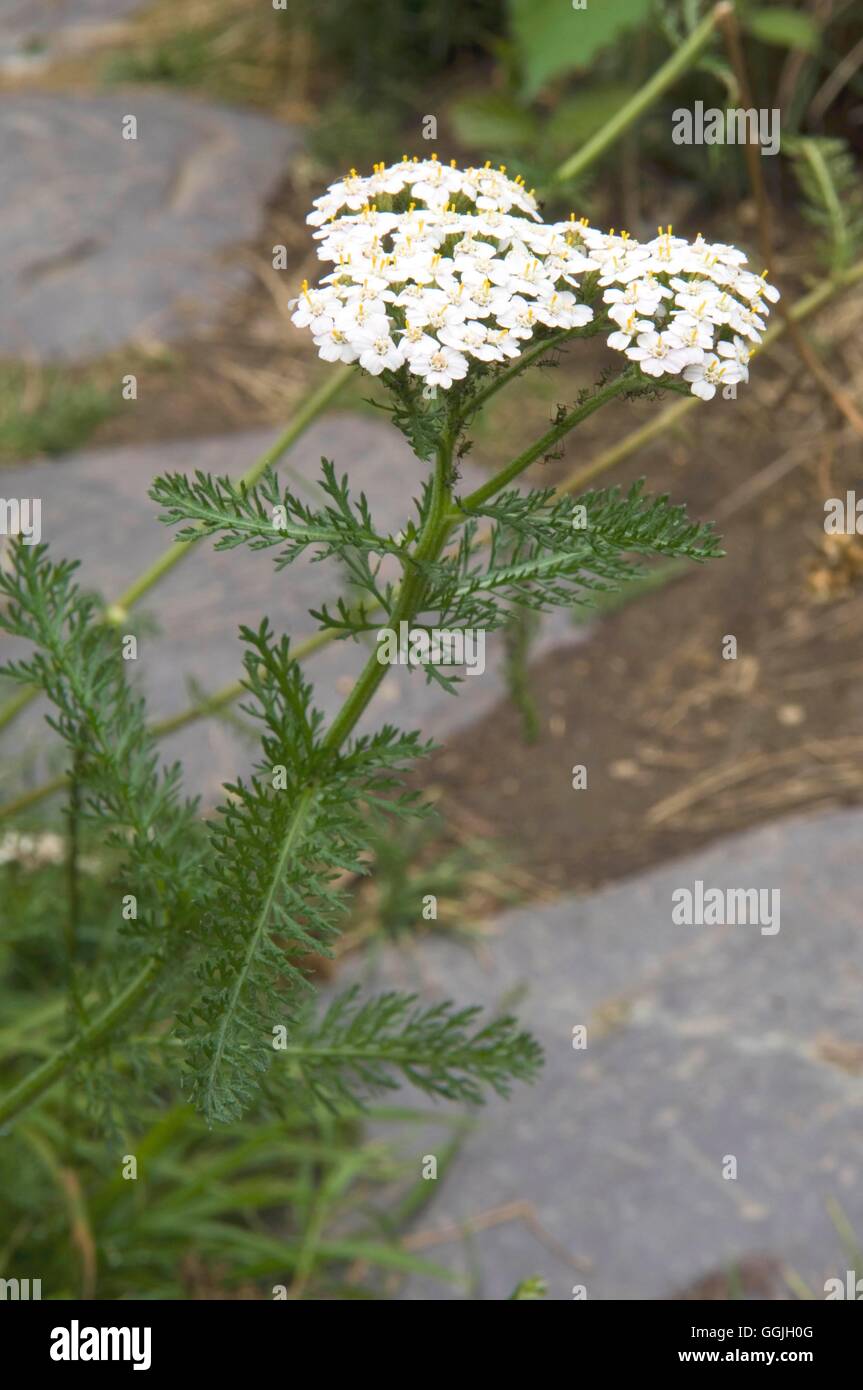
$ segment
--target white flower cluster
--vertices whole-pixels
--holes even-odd
[[[746,255],[733,246],[707,243],[700,234],[693,243],[672,235],[671,226],[648,243],[639,243],[625,234],[604,234],[586,226],[580,230],[588,254],[600,269],[599,282],[608,318],[618,326],[608,337],[609,346],[622,352],[646,374],[655,377],[682,374],[694,394],[709,401],[719,387],[748,381],[748,363],[754,344],[760,343],[770,302],[778,300],[780,293],[761,276],[746,269]]]
[[[433,156],[428,160],[406,159],[392,166],[377,165],[369,178],[352,171],[317,200],[307,222],[316,228],[320,259],[334,267],[314,290],[305,283],[293,305],[293,324],[309,328],[323,360],[356,363],[373,375],[404,368],[431,386],[447,389],[467,375],[471,360],[499,364],[520,355],[529,341],[586,326],[598,311],[615,327],[607,340],[651,377],[682,374],[697,395],[710,400],[718,386],[748,380],[749,344],[759,341],[769,300],[778,299],[778,291],[745,268],[745,255],[733,247],[673,237],[671,228],[644,245],[625,233],[605,235],[582,222],[543,223],[532,193],[501,170],[447,167]],[[586,276],[595,307],[578,296]]]

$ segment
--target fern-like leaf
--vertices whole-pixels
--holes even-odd
[[[323,716],[312,706],[312,692],[291,654],[288,638],[275,639],[266,619],[257,630],[241,629],[247,645],[245,685],[253,699],[241,708],[262,725],[262,757],[251,778],[226,787],[228,795],[211,830],[213,857],[211,883],[198,928],[200,990],[194,1006],[181,1019],[191,1095],[212,1123],[229,1121],[244,1111],[255,1093],[259,1075],[272,1062],[272,1025],[286,1010],[295,1011],[308,985],[300,960],[311,953],[326,954],[345,904],[333,885],[340,876],[365,872],[359,856],[365,842],[362,806],[372,801],[392,812],[410,814],[415,798],[398,791],[400,769],[425,751],[417,735],[402,735],[389,726],[370,737],[358,738],[341,753],[327,753],[321,735]]]
[[[205,536],[217,536],[216,549],[225,550],[244,544],[255,550],[281,546],[276,568],[282,569],[311,547],[316,561],[351,550],[380,554],[399,551],[393,539],[377,534],[364,493],[355,504],[351,498],[346,477],[338,478],[331,462],[323,458],[321,490],[329,500],[322,507],[313,509],[289,491],[281,489],[275,472],[268,470],[257,487],[251,489],[228,478],[196,472],[193,479],[176,473],[156,479],[148,494],[162,509],[159,519],[168,524],[191,523],[178,530],[177,541],[186,542]]]
[[[329,1105],[349,1103],[396,1088],[401,1080],[436,1098],[480,1104],[487,1089],[507,1097],[513,1080],[530,1081],[542,1065],[542,1050],[535,1040],[519,1029],[514,1019],[504,1015],[479,1024],[481,1011],[478,1007],[458,1008],[449,1002],[421,1008],[415,996],[389,992],[361,1003],[356,986],[335,1000],[319,1022],[307,1014],[285,1054],[307,1087],[319,1099]]]
[[[634,484],[625,495],[619,487],[586,494],[575,503],[567,498],[554,500],[552,492],[523,494],[511,490],[492,503],[470,512],[457,555],[429,568],[428,606],[441,613],[441,623],[449,627],[498,627],[505,621],[509,604],[537,610],[588,602],[592,591],[613,590],[642,571],[633,557],[676,557],[702,561],[722,554],[712,526],[690,522],[683,507],[671,504],[667,496],[645,497],[642,483]],[[492,518],[493,524],[489,547],[478,564],[477,516]]]
[[[803,198],[803,213],[821,234],[820,256],[833,274],[841,273],[849,267],[863,246],[863,189],[857,164],[846,142],[840,138],[807,136],[787,140],[784,147],[791,155]]]
[[[146,725],[144,703],[128,685],[119,634],[101,620],[101,606],[94,596],[82,592],[74,579],[78,564],[50,561],[46,545],[31,547],[18,540],[12,547],[12,570],[0,573],[0,629],[34,643],[33,653],[2,668],[0,674],[44,691],[52,705],[47,721],[73,753],[84,818],[98,825],[106,843],[122,852],[124,861],[120,872],[125,892],[136,895],[140,916],[128,927],[146,951],[161,946],[160,934],[185,917],[201,856],[200,838],[195,831],[197,801],[182,799],[180,765],[160,768],[157,750]]]

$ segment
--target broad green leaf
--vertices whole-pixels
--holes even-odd
[[[811,53],[817,52],[819,44],[819,29],[813,18],[807,13],[787,8],[771,8],[752,9],[742,16],[744,26],[749,34],[765,43],[791,49],[796,49]]]
[[[487,152],[516,151],[530,147],[537,139],[538,123],[534,115],[503,93],[490,92],[460,99],[451,109],[450,116],[457,138],[466,145]]]
[[[590,65],[597,53],[624,34],[627,30],[644,22],[650,13],[651,0],[589,0],[585,8],[574,8],[571,0],[509,0],[512,33],[521,63],[523,95],[530,100],[553,78],[568,72],[582,71]]]

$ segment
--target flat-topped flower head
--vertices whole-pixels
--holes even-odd
[[[533,192],[503,166],[461,169],[432,157],[376,165],[369,177],[352,170],[317,199],[309,216],[321,261],[330,267],[314,291],[306,283],[292,304],[294,325],[309,329],[324,360],[356,363],[393,386],[392,372],[447,391],[470,376],[513,361],[532,344],[590,327],[604,329],[608,344],[653,382],[672,376],[690,381],[694,393],[706,397],[704,382],[746,380],[742,359],[760,340],[776,289],[747,268],[745,254],[733,246],[708,243],[699,232],[693,243],[663,227],[645,244],[623,231],[601,232],[573,215],[566,222],[543,223]],[[713,362],[717,356],[726,360],[721,379]]]

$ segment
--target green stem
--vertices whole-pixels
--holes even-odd
[[[599,389],[555,425],[538,441],[513,460],[510,464],[462,500],[453,514],[453,520],[463,512],[477,507],[512,481],[538,458],[549,452],[576,426],[611,399],[634,386],[639,375],[637,368],[632,367]]]
[[[95,1050],[144,997],[160,973],[165,963],[161,958],[154,958],[147,963],[126,987],[99,1016],[72,1041],[57,1050],[51,1058],[24,1077],[0,1102],[0,1125],[5,1124],[60,1079],[77,1060]]]
[[[519,375],[539,358],[577,336],[588,337],[598,330],[600,323],[595,319],[593,323],[583,328],[567,329],[545,339],[535,346],[522,354],[507,368],[499,373],[487,386],[471,399],[459,418],[461,424],[473,417],[491,398],[514,378]]]
[[[389,625],[397,632],[402,621],[410,621],[419,612],[426,583],[422,571],[422,563],[436,559],[442,551],[451,527],[449,515],[450,484],[449,479],[452,467],[452,438],[448,435],[441,443],[438,449],[428,510],[412,559],[413,564],[402,585],[388,619]],[[379,661],[377,648],[371,655],[351,692],[329,730],[324,742],[325,750],[336,751],[356,725],[387,672],[387,666]]]
[[[38,692],[32,687],[26,686],[14,695],[0,710],[0,730],[12,721],[20,711],[28,705]]]
[[[724,15],[733,10],[732,0],[721,0],[705,17],[667,61],[618,111],[585,145],[562,164],[552,176],[552,183],[558,183],[573,180],[604,154],[627,129],[670,87],[688,70],[707,46]]]

